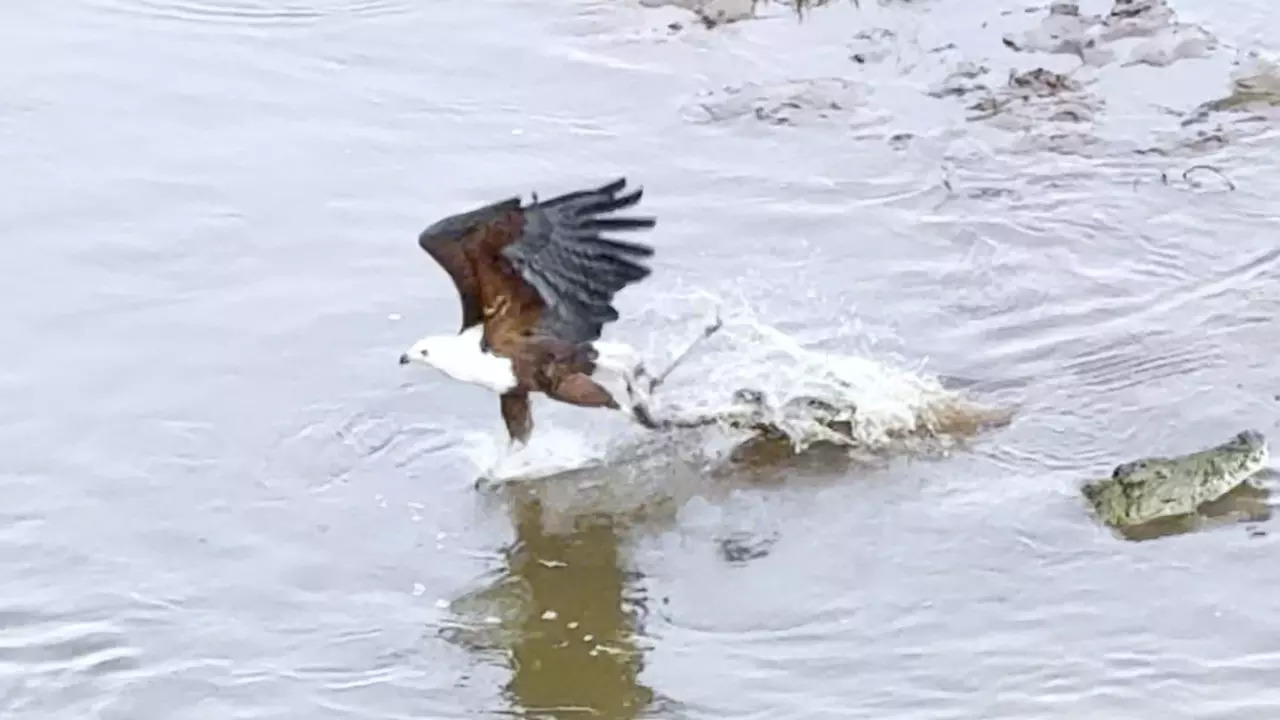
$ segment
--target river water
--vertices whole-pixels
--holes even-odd
[[[966,98],[925,94],[963,61],[986,65],[998,86],[1010,67],[1071,70],[1080,57],[1011,52],[999,40],[1040,17],[1011,2],[838,3],[800,22],[776,5],[756,20],[705,30],[679,9],[600,0],[411,3],[401,0],[54,0],[0,9],[0,213],[7,231],[0,445],[4,450],[0,519],[0,712],[6,719],[594,717],[609,718],[1239,718],[1280,710],[1280,574],[1265,496],[1253,500],[1253,517],[1136,543],[1122,540],[1090,519],[1077,487],[1123,459],[1199,449],[1250,426],[1272,435],[1280,423],[1276,137],[1267,120],[1210,119],[1210,138],[1170,113],[1226,94],[1234,58],[1280,31],[1280,16],[1265,2],[1187,0],[1174,8],[1219,38],[1212,54],[1162,67],[1115,62],[1091,69],[1092,120],[1050,133],[1032,121],[967,122]],[[502,441],[495,399],[394,360],[418,335],[455,328],[458,309],[448,278],[415,247],[416,232],[437,217],[514,193],[551,194],[623,176],[647,188],[643,207],[658,216],[654,277],[621,295],[617,334],[664,353],[693,335],[707,309],[689,298],[716,296],[807,348],[859,358],[882,411],[911,411],[883,373],[954,378],[985,403],[1017,409],[1013,421],[939,457],[900,456],[875,466],[803,461],[759,476],[709,478],[689,462],[647,472],[589,471],[487,493],[475,485],[486,439]],[[625,421],[538,404],[539,442],[559,448],[628,432]],[[674,385],[677,394],[715,386],[713,358]]]

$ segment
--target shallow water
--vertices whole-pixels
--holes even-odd
[[[1280,186],[1272,125],[1259,121],[1204,149],[1164,106],[1185,111],[1226,92],[1233,53],[1274,38],[1280,19],[1265,2],[1177,3],[1182,19],[1206,25],[1224,45],[1211,56],[1163,67],[1109,65],[1094,70],[1095,122],[1057,139],[965,120],[966,101],[924,94],[963,60],[989,65],[992,78],[1039,64],[1063,72],[1079,59],[1010,53],[999,36],[1035,21],[1014,4],[835,5],[799,24],[778,7],[756,21],[703,30],[678,10],[607,1],[412,4],[398,0],[84,0],[15,4],[0,12],[0,214],[10,231],[0,257],[8,272],[0,435],[6,458],[0,514],[0,705],[6,718],[667,717],[1232,718],[1280,709],[1275,537],[1234,523],[1139,543],[1120,541],[1089,519],[1077,486],[1123,459],[1203,448],[1251,425],[1270,435],[1280,423],[1274,201]],[[477,492],[475,436],[501,437],[496,402],[484,393],[396,365],[397,353],[422,333],[453,328],[458,312],[451,285],[413,243],[430,219],[511,193],[554,193],[624,174],[644,187],[659,250],[652,280],[622,295],[616,334],[663,353],[698,329],[692,291],[725,297],[809,347],[968,380],[983,401],[1019,408],[1015,422],[939,459],[902,458],[869,467],[821,459],[754,476],[708,478],[694,462],[663,464],[659,472],[590,471],[494,493]],[[540,404],[539,431],[553,445],[627,432],[624,422]],[[1237,189],[1206,173],[1181,179],[1197,163],[1220,167]],[[854,36],[870,27],[893,31],[887,46]],[[715,376],[689,372],[672,393]]]

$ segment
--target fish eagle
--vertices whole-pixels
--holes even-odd
[[[633,380],[644,371],[634,351],[623,344],[600,342],[603,326],[619,318],[613,302],[616,292],[651,275],[643,261],[655,253],[650,245],[604,237],[605,232],[651,230],[657,221],[651,217],[605,216],[639,203],[643,189],[622,193],[625,177],[601,186],[525,203],[513,197],[441,219],[421,232],[418,245],[450,275],[461,301],[461,327],[456,334],[424,336],[399,357],[399,362],[427,365],[459,381],[487,388],[500,396],[500,411],[513,449],[526,445],[533,429],[529,394],[537,393],[574,406],[622,409],[616,398],[594,379],[598,369],[615,372],[625,380],[632,414],[640,423],[653,427],[650,416],[635,396]]]

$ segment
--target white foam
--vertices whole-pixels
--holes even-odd
[[[475,463],[483,478],[493,481],[546,476],[581,468],[603,460],[603,453],[598,440],[576,429],[559,425],[548,427],[549,423],[542,422],[536,427],[528,445],[514,452],[510,451],[506,435],[475,431],[463,435],[462,451]]]
[[[963,409],[966,399],[920,368],[910,368],[861,354],[840,354],[809,349],[788,334],[758,320],[745,304],[730,309],[701,292],[676,304],[682,316],[647,322],[648,332],[631,327],[618,331],[639,339],[636,347],[648,347],[646,364],[652,373],[662,372],[667,360],[703,331],[719,305],[723,328],[690,356],[654,394],[652,410],[656,416],[724,413],[733,408],[733,392],[748,387],[767,395],[774,407],[798,396],[814,397],[839,408],[854,408],[851,438],[865,449],[875,450],[935,426],[935,415]],[[679,443],[670,435],[649,433],[620,415],[607,421],[597,413],[568,421],[553,403],[542,403],[536,410],[538,424],[530,444],[515,456],[505,457],[506,437],[478,432],[467,439],[468,454],[488,481],[542,478],[584,468],[626,464],[651,466],[663,458],[685,465],[714,462],[747,436],[744,432],[726,441],[725,432],[674,431],[685,436]],[[823,438],[816,423],[782,423],[797,450]]]

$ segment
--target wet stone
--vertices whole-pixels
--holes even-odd
[[[1101,19],[1095,16],[1081,16],[1077,3],[1059,2],[1050,6],[1049,12],[1039,26],[1018,34],[1007,34],[1004,38],[1004,44],[1015,51],[1038,52],[1054,54],[1082,55],[1086,49],[1092,50],[1096,48],[1096,38],[1088,36],[1090,29],[1102,23]]]
[[[1216,38],[1203,29],[1193,26],[1172,28],[1167,36],[1146,41],[1134,48],[1125,64],[1126,66],[1144,64],[1159,67],[1166,67],[1180,60],[1207,57],[1218,45]]]
[[[1174,12],[1164,0],[1117,0],[1106,16],[1082,14],[1078,4],[1073,2],[1054,2],[1037,26],[1022,32],[1006,34],[1002,40],[1005,46],[1017,52],[1031,52],[1072,55],[1080,58],[1082,64],[1101,68],[1117,59],[1116,41],[1128,38],[1147,38],[1147,42],[1131,52],[1125,65],[1146,64],[1164,67],[1182,59],[1202,57],[1216,47],[1216,40],[1211,33],[1197,25],[1179,23]]]
[[[1102,40],[1110,41],[1128,37],[1136,37],[1149,36],[1171,27],[1176,21],[1176,15],[1164,0],[1117,0],[1105,21],[1105,28],[1101,35]]]
[[[1079,123],[1092,121],[1101,102],[1084,93],[1080,82],[1067,75],[1042,68],[1037,68],[1022,72],[1010,71],[1006,85],[966,107],[974,113],[969,120],[998,120],[997,125],[1013,130],[1025,129],[1040,123]]]
[[[1080,84],[1063,74],[1050,71],[1043,68],[1038,68],[1022,73],[1010,72],[1008,84],[1016,94],[1027,96],[1032,95],[1040,97],[1055,96],[1065,92],[1073,92],[1081,89]]]
[[[876,28],[861,31],[855,34],[849,46],[850,59],[859,64],[877,63],[883,60],[893,53],[897,35],[889,29]]]
[[[1232,74],[1230,90],[1226,96],[1203,103],[1187,113],[1182,122],[1183,126],[1204,122],[1214,113],[1253,114],[1264,120],[1271,120],[1280,106],[1280,65],[1255,53],[1251,53]]]
[[[973,81],[990,71],[987,67],[966,60],[960,62],[952,72],[929,90],[927,94],[936,98],[952,96],[963,96],[976,91],[990,91],[987,85]]]
[[[670,6],[682,8],[694,13],[703,26],[708,28],[749,19],[755,16],[755,2],[751,0],[640,0],[641,5],[647,7],[657,7]]]

